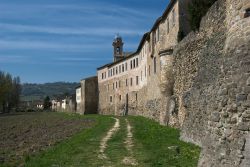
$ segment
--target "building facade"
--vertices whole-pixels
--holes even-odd
[[[179,40],[191,31],[187,22],[187,6],[188,0],[172,0],[162,16],[157,19],[150,32],[145,33],[140,43],[136,52],[128,55],[123,55],[123,42],[121,37],[117,36],[113,41],[114,53],[114,62],[103,66],[97,69],[99,96],[99,101],[98,108],[100,114],[122,115],[126,114],[135,115],[141,115],[155,119],[163,123],[170,122],[167,110],[172,108],[171,98],[173,87],[172,69],[173,57],[172,58],[173,49],[178,43]]]

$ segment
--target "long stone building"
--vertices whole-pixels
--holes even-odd
[[[144,34],[138,47],[137,51],[129,55],[125,55],[123,51],[123,42],[121,37],[117,36],[113,41],[114,53],[114,62],[100,67],[97,72],[98,77],[99,97],[99,105],[98,109],[100,114],[108,114],[121,115],[125,114],[134,115],[141,115],[153,118],[161,122],[166,122],[166,108],[169,107],[169,102],[168,95],[172,93],[171,86],[173,83],[170,70],[172,67],[172,58],[173,49],[183,37],[190,32],[187,15],[187,8],[189,0],[172,0],[164,12],[162,16],[158,18],[150,31]]]

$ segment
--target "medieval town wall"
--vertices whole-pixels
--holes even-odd
[[[249,6],[249,0],[218,0],[211,8],[202,21],[200,31],[191,33],[182,41],[178,45],[174,50],[174,63],[173,67],[175,83],[174,84],[174,98],[176,102],[176,112],[170,115],[170,121],[174,125],[181,128],[181,139],[190,142],[198,144],[202,147],[202,152],[200,158],[199,166],[217,166],[224,167],[247,166],[250,161],[248,157],[249,150],[250,106],[250,35],[250,18],[244,18],[244,12]]]

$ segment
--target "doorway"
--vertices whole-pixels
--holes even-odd
[[[126,94],[126,98],[125,107],[125,115],[128,115],[128,100],[129,102],[128,98],[128,94]]]

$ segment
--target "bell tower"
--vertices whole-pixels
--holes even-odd
[[[114,54],[114,62],[115,62],[123,58],[124,58],[123,53],[123,44],[124,44],[121,37],[118,35],[120,34],[116,35],[113,42]]]

